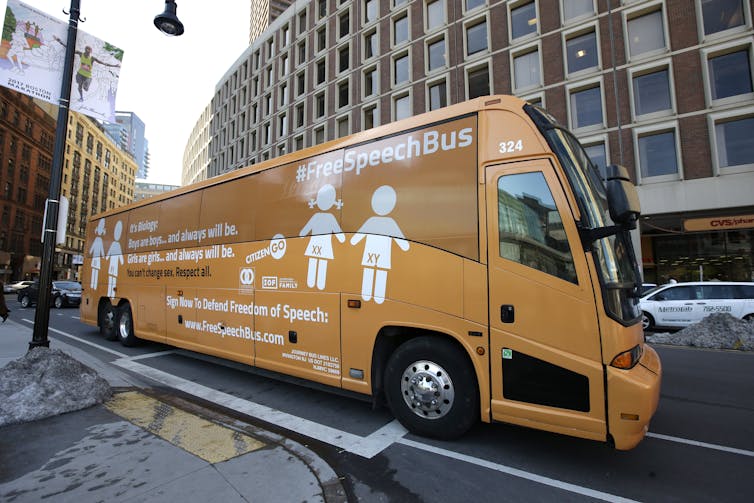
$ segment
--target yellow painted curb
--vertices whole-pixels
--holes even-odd
[[[109,410],[134,424],[211,463],[226,461],[237,456],[263,448],[265,444],[247,435],[216,424],[135,391],[115,394],[105,405]]]

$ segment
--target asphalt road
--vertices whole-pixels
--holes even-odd
[[[60,336],[102,359],[141,376],[154,387],[175,388],[232,415],[242,416],[249,422],[260,422],[314,448],[342,476],[352,501],[548,501],[607,501],[752,502],[751,477],[754,472],[754,354],[656,346],[663,362],[664,374],[661,402],[646,439],[630,452],[615,451],[604,444],[502,424],[479,424],[462,439],[452,442],[433,441],[406,433],[385,409],[372,410],[370,403],[236,364],[153,343],[130,348],[100,339],[95,329],[79,322],[77,309],[52,310],[50,321],[51,348]],[[24,310],[9,297],[14,319],[33,323],[33,309]]]

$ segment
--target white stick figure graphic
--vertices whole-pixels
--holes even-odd
[[[101,260],[105,255],[104,243],[102,237],[105,233],[105,224],[104,219],[100,219],[95,230],[97,237],[95,238],[89,251],[91,255],[91,274],[90,285],[91,289],[96,289],[98,282],[98,274],[101,267]]]
[[[307,285],[310,289],[316,285],[319,290],[324,290],[326,282],[327,267],[328,261],[333,259],[332,237],[333,233],[340,243],[345,242],[345,237],[335,217],[330,213],[325,213],[335,204],[339,210],[342,206],[341,201],[336,201],[336,190],[332,185],[327,184],[320,188],[317,194],[316,205],[321,211],[312,216],[300,232],[300,236],[304,236],[311,232],[311,238],[306,249],[305,254],[309,259],[307,278]],[[312,201],[308,204],[312,209],[316,203]]]
[[[382,304],[385,298],[387,273],[391,268],[391,249],[393,239],[403,251],[409,250],[409,243],[393,218],[386,216],[391,213],[395,206],[397,198],[395,191],[392,187],[385,185],[378,188],[373,194],[371,202],[372,209],[378,216],[370,217],[361,227],[351,240],[351,245],[356,245],[366,236],[366,241],[362,261],[363,270],[362,287],[362,298],[366,301],[373,299],[378,304]]]
[[[117,279],[119,265],[124,263],[121,247],[119,241],[122,231],[122,221],[117,221],[114,230],[114,240],[109,249],[106,257],[109,261],[108,276],[108,297],[115,297],[115,290]]]

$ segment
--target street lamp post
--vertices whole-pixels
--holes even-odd
[[[49,347],[48,331],[49,317],[49,311],[55,247],[64,152],[66,137],[76,40],[78,23],[80,12],[80,0],[71,0],[69,15],[69,22],[57,121],[51,171],[49,195],[47,202],[46,220],[43,224],[42,242],[42,255],[40,271],[39,291],[32,340],[29,344],[29,350],[39,347]]]
[[[71,0],[69,12],[69,21],[56,129],[51,171],[49,195],[42,235],[43,240],[39,287],[39,293],[35,315],[32,340],[29,344],[29,350],[39,347],[49,347],[48,331],[50,302],[59,208],[64,156],[75,53],[77,30],[80,13],[80,0]],[[168,35],[180,36],[184,31],[183,24],[177,19],[175,0],[166,0],[165,12],[155,17],[154,23],[159,30]]]

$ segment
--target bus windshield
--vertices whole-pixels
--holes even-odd
[[[581,216],[580,229],[595,229],[612,226],[605,187],[599,173],[578,141],[571,133],[559,126],[555,120],[543,110],[527,105],[526,110],[540,129],[561,163],[576,198]],[[638,267],[628,231],[622,231],[616,234],[596,240],[591,245],[601,282],[604,302],[608,316],[626,325],[635,323],[640,317],[637,292],[640,284]]]

